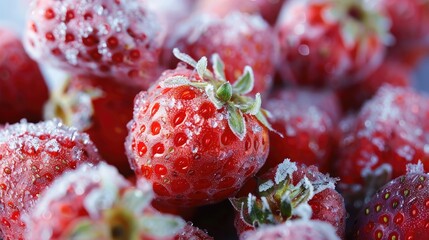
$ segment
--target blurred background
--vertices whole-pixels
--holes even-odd
[[[19,32],[23,32],[25,21],[25,17],[27,6],[31,0],[19,0],[15,1],[5,0],[0,2],[0,24],[4,24],[10,26],[15,29]],[[427,57],[420,65],[416,70],[414,74],[414,85],[418,91],[424,91],[429,92],[429,81],[426,79],[429,78],[429,57]],[[52,80],[54,76],[57,76],[62,73],[56,71],[52,69],[49,69],[42,65],[42,67],[51,87],[53,83]]]

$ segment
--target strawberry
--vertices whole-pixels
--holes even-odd
[[[225,61],[225,71],[226,79],[237,79],[244,73],[240,70],[247,66],[252,67],[254,73],[255,85],[251,94],[264,93],[270,89],[273,80],[277,43],[273,30],[260,16],[247,14],[238,12],[233,12],[222,18],[207,14],[195,14],[180,25],[167,44],[171,48],[176,47],[196,59],[216,53]]]
[[[394,55],[405,56],[413,55],[419,58],[413,61],[416,62],[423,56],[422,53],[427,55],[429,52],[429,3],[425,0],[377,0],[376,2],[386,13],[389,17],[392,23],[390,29],[395,41],[389,52],[394,52]]]
[[[362,201],[370,198],[377,189],[392,179],[405,174],[406,164],[411,163],[416,163],[420,160],[429,171],[428,133],[429,127],[427,121],[429,114],[428,98],[417,93],[410,89],[388,86],[383,86],[373,98],[365,104],[357,116],[344,121],[341,125],[342,132],[339,144],[338,159],[335,164],[336,175],[340,178],[339,188],[350,205],[350,209],[362,207]]]
[[[240,236],[240,240],[271,240],[275,239],[290,240],[302,240],[306,239],[311,240],[340,240],[333,227],[329,224],[325,222],[316,220],[293,220],[278,225],[272,226],[263,226],[254,231],[248,232]]]
[[[25,117],[28,121],[35,122],[42,120],[44,102],[48,101],[48,88],[41,72],[37,64],[29,58],[24,49],[20,40],[16,34],[8,28],[0,26],[0,123],[12,123],[16,122]]]
[[[81,131],[88,133],[91,139],[97,147],[101,155],[108,163],[113,165],[118,168],[121,173],[127,176],[132,173],[125,153],[124,142],[128,133],[127,124],[132,117],[133,105],[133,101],[135,96],[141,89],[120,84],[110,78],[104,78],[79,76],[72,78],[52,93],[49,103],[45,109],[45,118],[49,119],[56,117],[61,118],[65,124],[76,127]]]
[[[71,170],[84,163],[94,164],[100,161],[100,158],[95,147],[89,138],[87,134],[77,132],[76,129],[65,127],[62,123],[57,120],[52,120],[36,124],[28,123],[24,121],[11,125],[6,125],[0,132],[0,168],[2,172],[0,176],[0,220],[1,218],[0,230],[5,240],[16,239],[22,239],[26,230],[26,226],[22,221],[21,216],[30,212],[36,203],[40,194],[44,189],[48,188],[52,181],[65,172]]]
[[[50,188],[43,192],[39,201],[27,218],[28,230],[27,235],[28,239],[100,239],[171,239],[180,234],[186,224],[184,220],[175,216],[160,213],[150,206],[153,197],[153,193],[149,183],[141,178],[135,187],[121,176],[114,167],[101,163],[95,167],[83,166],[74,171],[66,173],[55,181]]]
[[[407,165],[407,173],[391,181],[381,188],[362,209],[357,217],[355,224],[355,234],[353,239],[429,239],[429,234],[428,223],[429,215],[427,209],[429,205],[429,193],[428,189],[429,183],[429,175],[424,172],[422,163],[415,165],[411,164]]]
[[[138,1],[132,0],[95,0],[91,1],[83,0],[37,0],[32,3],[26,31],[25,40],[26,48],[32,57],[60,68],[78,74],[90,74],[103,77],[111,76],[125,84],[147,88],[158,75],[158,60],[164,37],[164,28],[158,20],[155,14]]]
[[[309,219],[325,221],[332,225],[339,236],[344,236],[346,213],[342,196],[335,189],[335,180],[319,172],[316,166],[311,166],[299,165],[287,159],[275,168],[261,176],[259,180],[259,185],[257,189],[257,194],[249,193],[247,197],[235,198],[230,198],[231,202],[237,211],[237,215],[235,225],[237,229],[238,235],[248,232],[266,225],[278,225],[296,219]]]
[[[164,72],[158,82],[146,92],[142,92],[136,96],[133,119],[129,124],[129,133],[126,144],[127,153],[131,166],[139,178],[146,178],[152,181],[157,200],[175,206],[195,206],[218,202],[234,195],[248,178],[254,175],[263,165],[267,157],[269,144],[268,133],[269,124],[265,117],[265,111],[260,109],[262,97],[258,93],[255,99],[242,95],[250,92],[253,85],[252,69],[248,67],[244,68],[243,75],[233,84],[227,82],[223,70],[225,66],[217,54],[213,56],[213,73],[207,69],[207,58],[203,57],[197,62],[188,55],[181,53],[176,48],[173,53],[181,60],[187,63],[196,69],[188,69],[181,65],[174,70]]]
[[[375,71],[361,81],[354,83],[351,85],[337,90],[337,94],[339,98],[344,112],[359,110],[363,104],[374,96],[379,88],[385,84],[402,87],[410,87],[412,82],[412,72],[408,66],[399,61],[391,59],[386,59]]]
[[[336,124],[339,120],[340,114],[340,109],[338,100],[332,93],[324,92],[318,92],[300,89],[287,90],[279,91],[266,101],[265,108],[272,113],[271,121],[273,128],[284,136],[271,132],[270,135],[270,148],[269,155],[262,171],[263,172],[278,165],[286,158],[290,158],[300,163],[318,166],[321,172],[329,172],[335,145],[334,136],[334,132]]]
[[[348,85],[370,73],[381,63],[385,50],[385,45],[389,40],[387,19],[378,11],[365,1],[355,0],[291,0],[284,4],[276,26],[280,45],[280,59],[279,70],[285,82],[290,83],[315,87],[324,87],[335,88]]]
[[[251,14],[260,14],[269,24],[273,25],[276,21],[282,5],[286,0],[251,0],[253,1],[245,0],[200,0],[197,4],[197,11],[208,12],[206,13],[215,14],[221,17],[225,16],[231,12],[238,11],[245,12]]]
[[[177,235],[176,235],[174,239],[177,240],[213,240],[214,238],[208,235],[205,231],[200,229],[196,227],[191,225],[192,224],[187,224],[181,232]]]

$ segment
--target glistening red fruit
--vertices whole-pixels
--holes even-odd
[[[36,59],[77,74],[90,74],[103,77],[111,76],[125,84],[147,88],[158,75],[158,59],[165,34],[162,26],[155,14],[139,1],[133,0],[97,0],[93,1],[79,0],[37,0],[32,3],[26,31],[25,40],[26,47],[31,56]]]
[[[132,173],[125,153],[124,142],[128,132],[126,125],[132,117],[133,105],[134,96],[142,89],[119,84],[113,78],[106,78],[78,76],[79,77],[72,77],[62,86],[57,89],[51,94],[51,98],[45,110],[45,117],[49,119],[54,117],[61,118],[65,124],[75,127],[81,131],[88,133],[91,139],[97,147],[104,160],[118,168],[121,173],[127,176]]]
[[[282,75],[284,82],[315,87],[333,87],[346,86],[370,73],[380,64],[383,57],[388,36],[388,20],[366,1],[354,0],[309,0],[305,1],[299,0],[291,0],[284,4],[276,25],[279,39],[281,60],[278,68]]]
[[[339,188],[352,207],[360,207],[363,200],[369,199],[378,188],[382,186],[391,179],[405,174],[406,164],[411,163],[417,163],[420,159],[427,170],[429,168],[428,135],[429,127],[428,121],[429,113],[428,98],[410,89],[390,86],[383,86],[371,100],[367,102],[355,118],[350,121],[345,121],[341,124],[342,134],[339,144],[339,153],[335,171],[340,180]]]
[[[157,195],[156,199],[173,205],[192,206],[218,202],[234,195],[249,177],[253,176],[265,162],[268,152],[268,124],[260,107],[260,95],[258,94],[255,100],[241,94],[250,92],[253,79],[251,68],[246,68],[242,77],[233,85],[226,81],[222,69],[223,63],[215,56],[214,68],[215,74],[206,69],[207,60],[204,56],[198,63],[187,55],[176,52],[177,56],[197,69],[187,69],[183,66],[164,72],[159,81],[146,92],[142,92],[136,96],[133,119],[129,124],[129,134],[126,144],[127,153],[132,167],[139,178],[146,178],[150,180]]]
[[[81,164],[85,163],[94,164],[100,161],[100,158],[95,147],[89,138],[87,134],[77,132],[76,129],[66,127],[57,120],[36,123],[35,124],[23,122],[12,125],[6,125],[0,132],[0,204],[1,208],[0,215],[1,222],[0,227],[3,239],[8,240],[23,239],[27,226],[23,223],[22,216],[31,212],[38,199],[41,192],[50,186],[51,182],[64,172],[74,169]]]
[[[275,167],[286,158],[290,158],[299,163],[303,163],[307,165],[317,165],[320,171],[325,173],[329,172],[332,164],[332,159],[336,143],[334,140],[334,130],[341,114],[338,100],[334,94],[326,92],[319,92],[295,89],[279,91],[272,95],[265,103],[265,108],[273,114],[270,120],[274,129],[275,129],[284,136],[271,132],[270,135],[270,152],[262,171],[266,171],[271,168]]]
[[[41,120],[43,115],[43,106],[48,99],[48,88],[37,63],[30,59],[26,53],[18,36],[13,32],[7,28],[0,26],[0,123],[14,123],[24,118],[32,122],[36,122]]]
[[[354,227],[355,234],[352,238],[357,240],[370,239],[378,240],[383,239],[429,239],[429,213],[427,209],[429,208],[429,175],[423,172],[423,168],[421,165],[411,166],[407,173],[391,181],[380,189],[362,209],[358,216]]]

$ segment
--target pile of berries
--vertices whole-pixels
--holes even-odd
[[[421,0],[134,0],[31,0],[22,38],[5,26],[0,26],[0,240],[47,239],[238,239],[245,240],[294,239],[334,240],[345,239],[429,239],[429,103],[429,98],[412,88],[412,72],[429,52],[429,2]],[[49,82],[38,66],[56,69],[65,73],[67,77],[50,76]]]

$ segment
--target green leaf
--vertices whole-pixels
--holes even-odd
[[[266,127],[271,131],[278,132],[274,130],[271,125],[266,118],[264,114],[260,111],[254,116],[258,119],[260,123]]]
[[[214,104],[217,109],[221,109],[222,108],[224,104],[220,101],[219,100],[216,96],[216,94],[213,85],[209,84],[205,87],[205,91],[210,101]]]
[[[285,219],[289,219],[292,215],[292,205],[290,199],[288,195],[283,195],[280,202],[280,212],[281,216]]]
[[[197,63],[192,57],[187,54],[180,52],[181,51],[177,48],[174,48],[173,51],[173,55],[180,60],[186,63],[195,68],[196,68],[197,64]]]
[[[158,84],[163,88],[172,88],[187,85],[191,85],[191,82],[187,77],[178,75],[179,76],[173,76],[166,79]]]
[[[254,76],[252,68],[248,66],[246,66],[243,73],[237,80],[233,85],[233,87],[234,93],[241,94],[246,94],[252,91],[252,90],[254,86]]]
[[[228,116],[228,124],[234,134],[241,140],[243,140],[246,134],[246,130],[245,121],[242,113],[239,109],[232,105],[228,104],[227,108]]]
[[[228,102],[231,99],[232,95],[232,87],[230,83],[229,82],[225,82],[217,89],[216,94],[217,98],[224,102]]]
[[[151,236],[158,237],[167,237],[171,236],[172,237],[182,231],[186,224],[184,220],[178,217],[171,215],[164,214],[162,215],[158,215],[144,216],[139,219],[139,230]]]
[[[251,104],[250,104],[243,109],[242,109],[244,113],[252,115],[256,115],[260,111],[262,103],[261,97],[260,93],[257,93],[254,100],[251,101]]]
[[[197,72],[200,78],[203,79],[205,74],[207,71],[207,59],[205,56],[203,57],[197,62],[196,67]]]
[[[214,73],[216,78],[222,80],[222,81],[226,81],[225,73],[224,64],[222,60],[218,54],[216,53],[212,55],[213,69]]]

